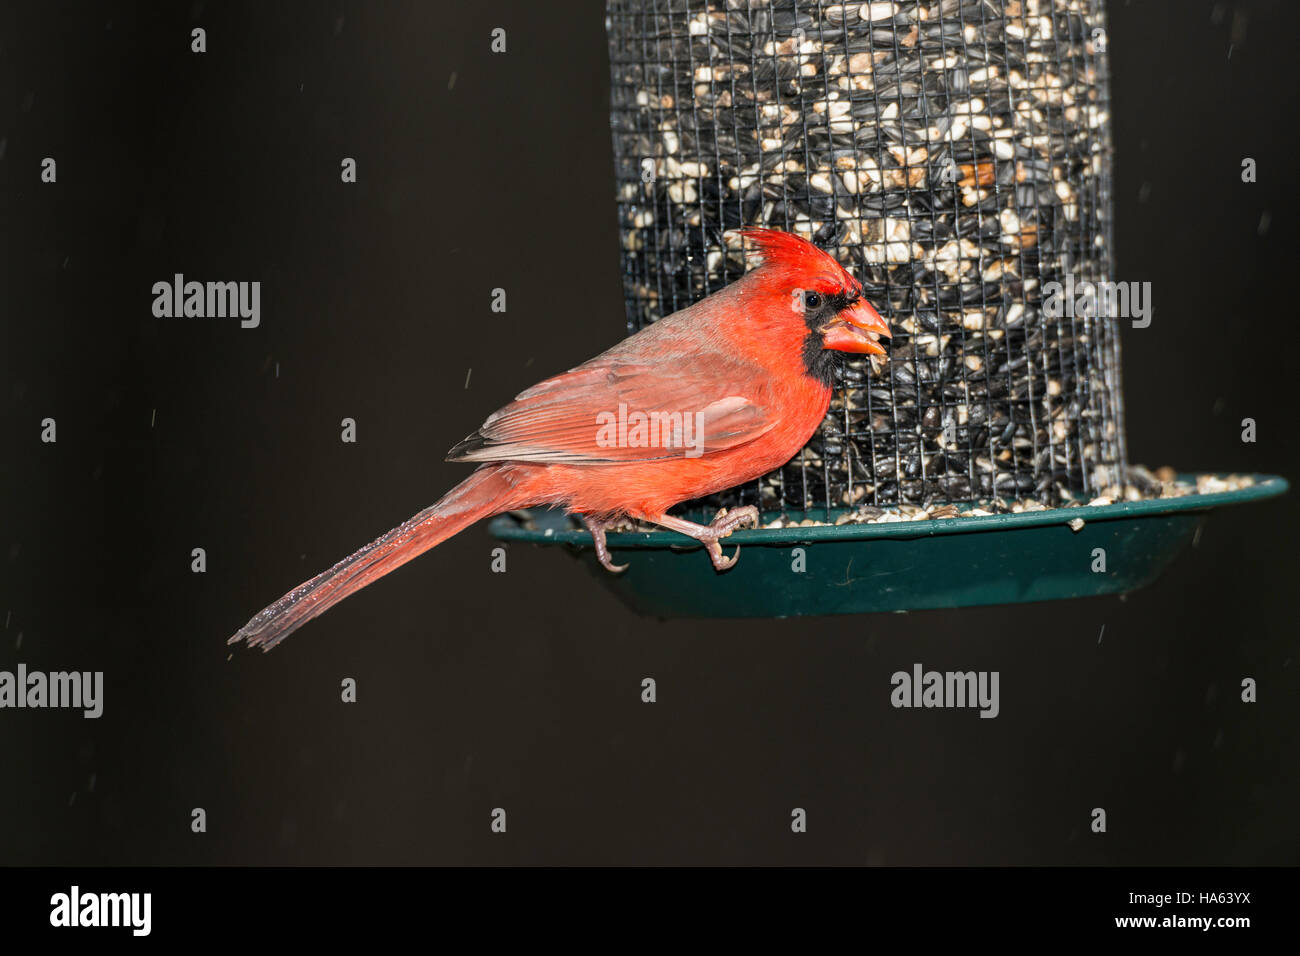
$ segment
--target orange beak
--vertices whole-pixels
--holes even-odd
[[[887,351],[879,343],[879,337],[891,338],[891,333],[886,323],[865,299],[860,298],[856,303],[840,312],[835,319],[818,329],[823,336],[823,348],[852,353],[884,355]]]

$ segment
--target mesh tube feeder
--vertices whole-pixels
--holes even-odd
[[[666,531],[610,537],[634,565],[625,577],[608,582],[636,607],[661,614],[790,614],[949,606],[1130,590],[1152,578],[1191,537],[1205,508],[1238,500],[1197,496],[1115,504],[1161,493],[1161,482],[1126,463],[1118,322],[1099,311],[1060,308],[1059,290],[1089,288],[1112,279],[1112,153],[1102,0],[905,0],[841,3],[764,0],[607,0],[612,130],[628,330],[632,333],[738,279],[752,263],[736,229],[755,225],[783,229],[814,241],[853,273],[894,333],[887,359],[847,361],[824,424],[794,461],[757,481],[698,502],[700,515],[745,503],[759,506],[767,526],[728,539],[758,545],[727,575],[673,564],[668,549],[688,540]],[[1094,573],[1076,532],[1083,521],[1109,522],[1121,542],[1144,548],[1155,571],[1144,579]],[[788,549],[799,542],[818,545],[824,581],[857,560],[844,582],[874,579],[893,596],[866,596],[850,586],[822,594],[806,573],[792,575]],[[519,527],[502,518],[495,529],[506,538],[581,543],[560,526]],[[915,568],[917,559],[948,575],[922,574],[907,587],[887,580],[890,566]],[[999,588],[987,578],[990,553],[1009,555]],[[1278,478],[1253,483],[1251,495],[1285,489]],[[676,603],[661,600],[670,578]],[[1061,569],[1036,578],[1033,565]]]

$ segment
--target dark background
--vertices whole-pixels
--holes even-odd
[[[0,460],[0,668],[104,670],[105,715],[95,722],[68,711],[0,711],[0,863],[1126,863],[1293,863],[1300,860],[1300,695],[1295,636],[1297,496],[1215,513],[1198,543],[1154,586],[1125,598],[893,615],[761,621],[660,621],[635,618],[563,553],[512,547],[507,574],[490,573],[491,537],[480,525],[347,601],[269,655],[226,648],[225,638],[268,601],[433,501],[467,471],[442,460],[445,451],[518,390],[610,346],[623,332],[601,3],[26,4],[3,9],[0,129],[4,286]],[[1294,393],[1296,4],[1172,2],[1111,3],[1118,279],[1154,283],[1155,322],[1123,338],[1131,460],[1188,469],[1299,474]],[[913,664],[1001,671],[1002,715],[891,709],[889,675]],[[263,324],[153,318],[151,285],[177,272],[201,280],[261,280]],[[341,157],[358,159],[359,183],[339,183]],[[39,183],[41,157],[58,159],[58,184]],[[1242,677],[1258,679],[1259,703],[1239,702]],[[489,832],[491,808],[507,808],[509,833]],[[789,832],[793,806],[808,809],[809,833]],[[640,703],[642,677],[658,679],[659,703]],[[343,416],[358,420],[358,444],[338,440]],[[507,28],[508,53],[489,53],[489,32]],[[189,53],[192,27],[207,29],[208,53]],[[58,444],[39,442],[43,417],[57,418]],[[1109,833],[1089,832],[1094,806],[1107,808]],[[340,703],[342,678],[358,680],[359,703]],[[507,315],[488,311],[496,286],[509,290]],[[208,572],[190,573],[191,548],[206,548]],[[1244,156],[1258,160],[1259,182],[1240,182]],[[1240,442],[1244,416],[1258,420],[1258,443]],[[191,808],[206,808],[208,832],[190,832]]]

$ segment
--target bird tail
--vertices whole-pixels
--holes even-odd
[[[433,505],[288,593],[255,616],[227,641],[229,645],[245,641],[250,645],[268,651],[301,626],[360,589],[392,571],[483,518],[530,504],[517,471],[509,466],[487,465],[477,470]]]

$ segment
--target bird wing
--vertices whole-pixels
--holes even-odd
[[[777,422],[764,386],[768,373],[754,364],[701,347],[697,338],[663,335],[636,342],[636,337],[584,364],[525,390],[510,404],[492,414],[478,430],[450,451],[447,460],[481,462],[504,460],[599,465],[698,456],[745,444],[770,430]]]

